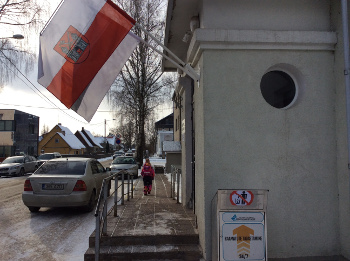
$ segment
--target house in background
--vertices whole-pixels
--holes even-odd
[[[0,109],[0,161],[5,158],[11,156],[22,154],[30,155],[34,156],[38,154],[39,121],[39,117],[18,110],[12,109]]]
[[[106,147],[106,141],[108,142],[109,146],[109,148],[110,152],[116,150],[116,139],[115,135],[111,134],[109,134],[106,138],[104,137],[95,137],[95,141],[99,143],[103,148],[104,150]]]
[[[85,147],[86,148],[85,152],[89,154],[94,152],[94,147],[89,140],[82,131],[76,131],[76,133],[74,134],[80,141]]]
[[[99,142],[97,138],[92,135],[90,131],[86,130],[83,126],[81,132],[90,143],[93,147],[93,153],[99,152],[103,150],[104,149],[102,145]]]
[[[58,152],[62,154],[84,154],[86,148],[82,142],[66,127],[62,126],[60,123],[54,127],[51,131],[44,135],[43,134],[43,139],[39,143],[39,147],[41,154],[45,153]]]
[[[163,142],[166,141],[173,141],[174,139],[173,132],[174,124],[174,120],[173,113],[171,113],[171,114],[163,118],[155,123],[155,128],[157,132],[157,136],[156,151],[157,155],[163,157],[161,158],[165,158],[165,153],[163,150]]]

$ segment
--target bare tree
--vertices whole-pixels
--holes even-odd
[[[41,132],[41,136],[48,133],[50,131],[49,127],[45,124],[44,124],[42,129]]]
[[[2,33],[0,39],[0,88],[4,86],[4,84],[11,82],[17,74],[17,69],[24,70],[25,75],[26,74],[33,70],[36,58],[34,52],[31,48],[33,46],[30,37],[34,32],[38,32],[45,22],[40,18],[42,14],[48,17],[49,0],[39,4],[36,0],[0,0],[0,29]],[[26,33],[23,40],[10,40],[13,30],[19,33]],[[4,35],[5,31],[11,35]]]
[[[128,118],[126,115],[127,118],[124,120],[122,125],[116,128],[113,128],[113,129],[109,131],[115,134],[115,135],[120,134],[121,136],[121,140],[125,147],[123,148],[126,149],[131,149],[133,144],[135,143],[135,131],[134,122],[132,118]]]
[[[137,151],[137,160],[141,163],[145,147],[146,138],[145,131],[145,125],[151,114],[158,105],[161,104],[169,91],[169,86],[172,87],[173,79],[163,75],[161,68],[162,57],[146,44],[140,43],[126,64],[111,91],[112,102],[121,110],[126,114],[131,115],[135,122],[135,128]],[[118,4],[126,11],[144,28],[151,34],[162,42],[165,22],[165,1],[161,0],[118,0]],[[156,45],[152,39],[142,30],[138,27],[134,27],[133,31],[146,42],[154,46]]]

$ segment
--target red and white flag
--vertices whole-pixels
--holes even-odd
[[[139,42],[139,38],[129,31],[136,22],[110,0],[65,0],[40,36],[40,42],[38,74],[38,82],[54,95],[67,107],[75,111],[85,119],[90,121],[111,85]]]

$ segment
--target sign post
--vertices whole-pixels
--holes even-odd
[[[212,260],[228,260],[232,261],[247,260],[267,260],[266,224],[267,190],[241,190],[218,190],[212,202],[213,220],[212,228],[213,238],[212,236],[213,243]]]

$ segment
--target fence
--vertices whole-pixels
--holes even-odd
[[[130,199],[130,194],[133,199],[133,175],[131,175],[125,171],[121,171],[115,174],[114,174],[109,177],[104,179],[102,185],[95,211],[96,222],[95,233],[95,261],[99,261],[100,247],[100,241],[102,236],[107,234],[107,216],[114,210],[114,216],[117,216],[117,206],[119,201],[124,206],[124,197],[127,196],[127,201],[131,200]],[[107,199],[114,196],[114,205],[112,209],[107,213]],[[113,180],[115,181],[114,190],[110,195],[108,195],[109,183]],[[118,189],[121,188],[121,196],[118,200]],[[118,180],[119,176],[121,179],[121,183],[122,184],[118,185]],[[127,191],[125,194],[125,185],[127,185]],[[125,182],[125,176],[127,176],[127,182]],[[131,184],[131,189],[129,188]]]

